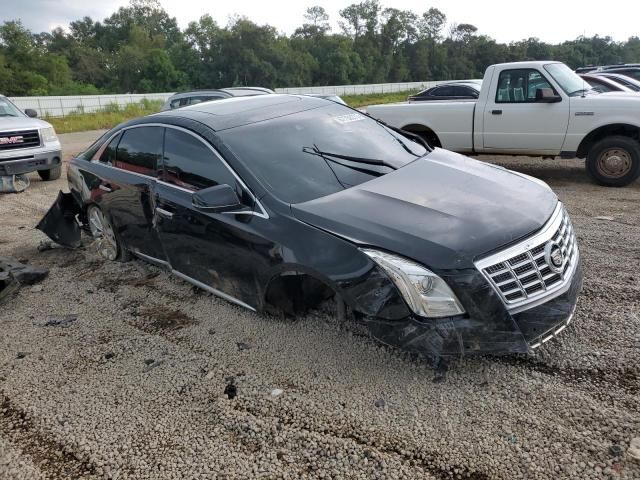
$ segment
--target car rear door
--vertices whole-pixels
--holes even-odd
[[[505,70],[501,71],[497,84],[494,84],[494,95],[488,96],[484,111],[483,134],[484,150],[504,152],[540,154],[557,154],[562,149],[569,121],[570,105],[569,99],[562,95],[562,101],[555,103],[536,103],[536,89],[553,88],[551,84],[539,70],[528,68]]]
[[[164,262],[166,258],[154,225],[154,196],[163,144],[164,128],[157,126],[136,126],[127,129],[109,141],[104,150],[98,153],[98,159],[92,172],[100,179],[93,179],[91,197],[110,218],[121,239],[129,250],[136,254],[156,262]]]
[[[240,304],[253,308],[257,307],[258,295],[256,276],[264,262],[264,255],[259,254],[267,244],[259,233],[265,229],[266,216],[263,212],[247,208],[237,212],[216,213],[195,208],[192,202],[192,194],[200,190],[218,185],[226,184],[233,187],[244,205],[251,207],[257,204],[254,198],[215,150],[196,134],[180,129],[168,127],[166,131],[162,173],[156,193],[156,222],[159,234],[172,269],[180,276]]]

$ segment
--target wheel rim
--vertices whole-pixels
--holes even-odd
[[[612,148],[604,151],[599,157],[597,163],[597,170],[602,175],[611,178],[619,178],[625,176],[631,171],[632,165],[632,159],[630,153],[626,150],[618,148]]]
[[[98,252],[105,258],[109,260],[115,260],[117,256],[118,250],[117,241],[112,227],[109,222],[100,209],[96,207],[92,207],[89,212],[89,225],[92,236],[96,241]]]

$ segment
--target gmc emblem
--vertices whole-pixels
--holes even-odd
[[[13,136],[11,137],[4,137],[0,138],[0,145],[10,144],[14,144],[23,143],[24,141],[23,136]]]

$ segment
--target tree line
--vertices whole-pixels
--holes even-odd
[[[50,32],[32,33],[18,21],[6,21],[0,27],[0,93],[10,96],[164,92],[196,88],[216,88],[242,85],[272,87],[283,87],[481,78],[487,65],[510,61],[552,59],[562,61],[574,68],[582,65],[640,62],[640,38],[636,36],[619,43],[608,37],[581,37],[558,44],[550,44],[531,38],[506,44],[497,42],[470,23],[448,23],[446,15],[434,7],[420,14],[407,10],[383,7],[379,0],[368,0],[352,4],[339,11],[339,31],[333,33],[326,10],[318,5],[306,10],[303,24],[289,36],[268,25],[259,25],[244,17],[233,17],[225,27],[206,14],[182,31],[157,0],[133,0],[102,21],[87,17],[70,23],[67,29],[57,28]]]

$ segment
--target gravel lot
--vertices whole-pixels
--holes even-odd
[[[67,180],[45,183],[33,174],[31,187],[22,194],[0,195],[0,253],[50,268],[50,276],[38,286],[25,287],[0,307],[0,479],[125,478],[305,478],[640,479],[640,463],[629,450],[630,440],[640,436],[640,272],[640,182],[621,190],[591,185],[580,162],[513,158],[493,161],[548,181],[568,207],[578,235],[585,271],[584,289],[573,325],[530,357],[465,358],[455,362],[443,383],[436,383],[428,363],[378,345],[343,328],[330,318],[314,314],[296,322],[260,316],[219,300],[139,260],[124,264],[104,262],[92,249],[37,251],[44,236],[33,228]],[[78,150],[96,136],[96,132],[62,136],[67,154]],[[238,396],[231,400],[223,393],[233,377]],[[60,326],[46,323],[71,314]]]

